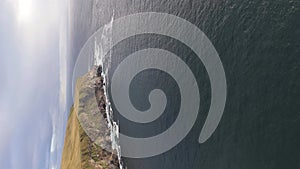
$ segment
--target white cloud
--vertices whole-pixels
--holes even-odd
[[[7,0],[0,7],[0,27],[8,25],[13,28],[5,33],[15,35],[6,37],[13,39],[16,36],[16,44],[13,44],[12,49],[16,51],[21,51],[19,55],[14,53],[11,56],[9,52],[6,57],[0,52],[4,58],[0,58],[2,62],[8,60],[13,66],[6,68],[5,79],[7,82],[1,85],[3,91],[0,97],[0,152],[6,152],[7,156],[0,156],[0,163],[0,168],[14,168],[6,164],[1,163],[3,161],[7,161],[17,168],[42,168],[40,163],[44,163],[49,168],[59,166],[60,155],[63,144],[64,128],[67,98],[67,24],[67,20],[61,20],[60,16],[64,16],[64,2],[57,0]],[[58,65],[58,44],[59,46],[59,71],[52,65]],[[2,12],[9,9],[11,13]],[[3,42],[8,41],[4,37]],[[26,1],[31,3],[26,5]],[[57,40],[59,35],[59,45]],[[43,76],[46,72],[48,76]],[[23,5],[18,4],[22,1]],[[7,19],[12,22],[6,22]],[[59,97],[56,96],[59,91]],[[26,167],[27,165],[33,167]]]
[[[49,168],[59,168],[56,166],[60,166],[61,155],[63,147],[64,135],[64,124],[66,123],[65,116],[67,112],[67,92],[68,66],[67,62],[68,56],[68,14],[66,9],[62,8],[63,9],[61,14],[59,32],[59,93],[58,104],[54,104],[51,109],[50,113],[52,117],[53,127],[53,133],[51,141],[51,146],[50,150],[51,154]],[[67,7],[65,3],[65,8]]]
[[[54,103],[50,109],[49,113],[51,116],[53,131],[50,144],[50,152],[49,167],[47,168],[52,168],[53,166],[57,166],[59,161],[61,157],[60,155],[62,150],[63,144],[63,138],[64,132],[63,134],[64,114],[66,112],[61,112],[61,108],[56,105],[59,105]]]
[[[67,17],[66,15],[62,15],[62,16],[60,19],[59,38],[59,53],[60,71],[59,79],[60,81],[60,111],[61,111],[65,112],[66,110],[67,90],[67,52],[68,36],[67,32],[68,33],[67,29],[69,28],[67,26],[68,22]]]
[[[56,140],[57,142],[56,137],[56,129],[54,128],[51,140],[51,145],[50,152],[53,153],[54,153],[55,149],[56,151],[57,145],[57,144]]]

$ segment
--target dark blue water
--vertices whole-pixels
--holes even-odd
[[[172,14],[188,20],[202,30],[211,41],[216,49],[223,64],[227,80],[227,102],[221,122],[211,138],[203,144],[198,144],[198,138],[209,109],[211,96],[209,77],[202,63],[188,46],[176,40],[166,36],[151,34],[138,35],[124,40],[115,46],[111,53],[112,59],[111,76],[119,63],[130,54],[136,51],[147,48],[159,48],[168,50],[182,58],[189,66],[197,78],[201,95],[200,100],[201,104],[197,121],[188,136],[179,144],[168,152],[154,157],[139,159],[123,158],[124,165],[131,169],[284,169],[295,169],[300,168],[300,40],[300,1],[296,0],[234,0],[141,0],[137,1],[131,0],[117,1],[103,0],[95,1],[89,0],[85,1],[73,0],[71,4],[71,52],[74,62],[86,40],[103,25],[108,23],[112,18],[116,19],[120,17],[139,12],[160,12]],[[120,131],[127,135],[140,138],[153,136],[160,133],[170,127],[177,117],[180,100],[180,93],[174,79],[166,73],[155,69],[142,72],[135,77],[131,84],[130,97],[133,105],[140,110],[145,110],[150,107],[146,99],[151,90],[158,88],[164,91],[168,100],[166,110],[162,116],[154,122],[143,124],[129,122],[116,111],[114,115],[116,119],[120,124]]]

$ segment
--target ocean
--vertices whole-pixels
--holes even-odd
[[[167,30],[165,34],[150,32],[127,37],[114,45],[108,44],[112,47],[104,57],[109,58],[109,67],[107,67],[107,87],[114,119],[119,125],[120,133],[129,137],[140,139],[154,137],[160,135],[172,127],[180,116],[183,105],[189,106],[186,110],[197,109],[196,116],[191,112],[187,111],[184,117],[196,117],[189,120],[195,124],[183,124],[180,128],[190,130],[183,138],[176,142],[177,137],[181,131],[173,132],[165,139],[155,142],[152,147],[138,148],[140,144],[121,144],[121,150],[128,151],[122,158],[123,165],[129,169],[283,169],[293,169],[300,168],[300,38],[300,0],[189,0],[126,0],[122,1],[110,0],[72,0],[70,4],[70,17],[71,63],[74,67],[79,54],[87,40],[95,42],[94,38],[88,39],[100,29],[104,38],[97,41],[99,47],[103,41],[110,42],[109,38],[114,34],[121,36],[132,29],[120,26],[114,29],[109,27],[110,23],[118,23],[122,17],[140,14],[155,18],[162,16],[161,30]],[[127,63],[134,65],[150,65],[155,62],[152,66],[139,72],[133,77],[128,85],[128,99],[136,110],[141,112],[149,110],[153,105],[162,104],[164,109],[161,115],[151,120],[136,117],[126,118],[114,96],[123,92],[114,90],[113,80],[122,65],[131,55],[134,59]],[[187,42],[190,38],[184,38],[181,33],[193,24],[191,34],[200,32],[202,39],[200,45],[205,50],[204,54],[218,56],[219,59],[205,62]],[[224,106],[216,104],[216,108],[221,113],[220,120],[215,115],[216,128],[204,142],[199,143],[199,136],[214,104],[224,101]],[[147,49],[163,49],[151,51],[157,55],[149,59],[140,59],[132,54]],[[159,60],[170,53],[163,53],[160,58],[161,50],[171,52],[180,58],[175,64],[169,59]],[[168,21],[180,18],[178,23],[190,23],[185,27],[175,27],[181,31],[170,35],[176,23]],[[121,87],[127,83],[125,77],[132,70],[127,70],[120,78],[116,86]],[[122,23],[136,29],[143,26],[129,19],[127,23]],[[178,75],[177,80],[171,73],[155,68],[160,65]],[[154,29],[156,25],[145,21],[145,30]],[[87,53],[94,57],[96,47],[91,47]],[[225,73],[226,82],[222,81],[223,74],[219,75],[218,70]],[[186,94],[182,93],[185,89],[181,86],[190,86]],[[187,76],[189,70],[194,77],[190,80]],[[143,56],[148,55],[147,51],[138,53]],[[226,96],[226,101],[222,100],[224,89]],[[157,147],[162,147],[161,152],[156,152]],[[108,29],[107,33],[103,31],[103,27]],[[194,78],[196,83],[190,83]],[[149,100],[149,95],[155,99]],[[165,151],[163,146],[169,146]],[[137,153],[131,155],[131,150]],[[192,88],[196,86],[195,93]],[[138,153],[142,150],[147,152]],[[169,145],[175,142],[174,146]]]

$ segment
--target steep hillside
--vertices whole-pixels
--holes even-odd
[[[119,164],[117,155],[111,153],[110,148],[111,144],[108,127],[107,126],[105,112],[105,104],[103,88],[103,81],[100,75],[97,76],[97,70],[96,68],[91,71],[77,80],[74,99],[74,105],[71,109],[67,125],[63,151],[61,169],[119,169]]]
[[[80,135],[79,125],[80,126],[76,115],[74,111],[74,109],[72,106],[70,113],[67,125],[66,133],[64,143],[64,147],[62,157],[62,161],[61,168],[64,169],[81,169],[81,153],[80,137],[81,133]]]

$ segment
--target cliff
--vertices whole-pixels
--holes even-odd
[[[110,152],[111,142],[109,132],[107,125],[105,110],[105,100],[103,88],[103,79],[95,67],[92,71],[81,77],[77,80],[74,99],[74,104],[71,109],[67,124],[64,146],[62,157],[61,169],[118,169],[119,167],[118,156]]]

